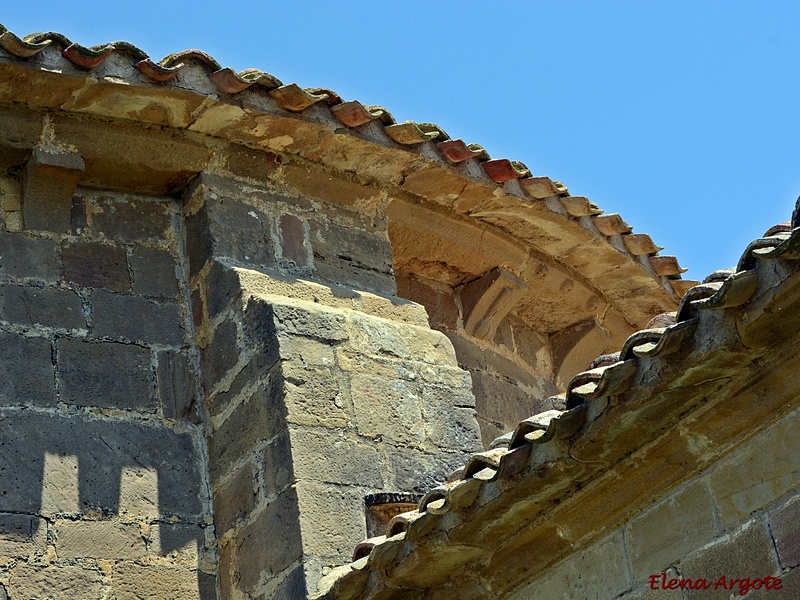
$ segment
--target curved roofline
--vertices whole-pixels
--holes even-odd
[[[357,166],[356,177],[377,181],[449,209],[478,223],[481,228],[504,232],[586,282],[633,325],[641,327],[656,313],[673,309],[686,290],[697,282],[681,280],[682,269],[674,256],[659,256],[660,249],[647,234],[637,234],[618,214],[606,214],[586,197],[570,195],[566,186],[545,176],[534,176],[524,164],[503,158],[493,160],[482,147],[451,138],[434,123],[397,122],[385,108],[344,100],[331,90],[286,84],[266,72],[251,68],[237,73],[200,50],[186,50],[154,62],[144,51],[125,41],[84,48],[59,33],[36,33],[21,38],[0,25],[0,61],[39,70],[42,80],[55,72],[73,79],[69,93],[51,102],[40,95],[27,104],[46,109],[137,121],[141,123],[207,134],[253,147],[301,157],[347,176]],[[138,111],[123,107],[113,99],[120,94],[140,97]],[[352,155],[343,158],[344,148]]]

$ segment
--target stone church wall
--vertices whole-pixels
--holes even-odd
[[[671,600],[734,597],[776,599],[800,597],[800,539],[797,528],[800,517],[800,471],[796,460],[800,447],[796,432],[800,422],[800,412],[795,411],[753,438],[721,461],[673,490],[609,535],[549,570],[513,596],[515,600],[538,598],[646,600],[667,599]]]
[[[306,597],[329,567],[348,561],[354,545],[366,536],[365,497],[383,492],[412,500],[449,475],[480,444],[471,380],[458,366],[450,341],[430,328],[424,308],[397,296],[385,223],[350,208],[299,193],[296,186],[279,181],[264,185],[231,176],[202,174],[176,198],[74,187],[70,196],[60,192],[70,172],[61,164],[30,177],[3,180],[3,229],[0,233],[0,399],[2,406],[0,504],[0,593],[17,600],[50,588],[54,597],[181,598]],[[302,186],[311,175],[297,171],[292,182]]]

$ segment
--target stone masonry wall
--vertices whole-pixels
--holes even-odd
[[[194,316],[209,423],[209,466],[219,549],[221,598],[270,597],[300,598],[316,590],[316,582],[331,567],[349,561],[353,546],[366,536],[364,496],[385,491],[417,494],[447,477],[479,443],[469,376],[457,366],[451,344],[442,334],[429,330],[423,307],[395,297],[388,241],[380,225],[342,207],[325,207],[277,188],[267,189],[205,176],[187,195],[188,241]]]
[[[557,393],[550,340],[534,331],[512,313],[507,315],[501,320],[491,339],[480,339],[467,333],[464,328],[463,308],[457,292],[447,284],[402,273],[397,274],[398,294],[425,306],[431,327],[445,333],[455,347],[459,366],[471,374],[478,421],[483,445],[487,447],[495,438],[513,429],[520,420],[554,407],[543,404],[541,400]],[[601,344],[596,344],[595,357],[605,347]]]
[[[171,199],[79,190],[66,208],[66,223],[35,212],[40,206],[29,203],[25,227],[14,208],[19,206],[20,180],[3,180],[4,227],[0,231],[0,529],[0,598],[19,600],[34,598],[214,598],[216,566],[204,436],[196,368],[179,203]]]
[[[514,595],[514,599],[540,598],[646,600],[690,600],[708,598],[794,599],[800,597],[800,542],[797,525],[800,520],[800,468],[796,459],[800,449],[797,431],[800,426],[800,411],[795,411],[704,472],[694,477],[602,540],[554,567]]]

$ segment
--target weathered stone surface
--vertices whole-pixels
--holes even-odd
[[[283,214],[279,220],[279,227],[281,242],[281,253],[284,260],[292,262],[297,268],[304,268],[310,266],[311,262],[310,252],[306,245],[307,236],[303,222],[298,217],[288,214]]]
[[[513,430],[520,421],[547,409],[543,407],[542,400],[548,397],[549,393],[543,393],[532,395],[511,380],[484,372],[478,371],[472,373],[472,377],[476,401],[476,407],[477,415],[487,424],[481,428],[482,440],[485,447],[500,434]],[[550,388],[545,391],[550,392]]]
[[[197,172],[204,170],[213,150],[166,127],[145,127],[129,122],[130,118],[147,120],[153,116],[157,124],[183,122],[202,99],[196,94],[187,93],[176,101],[174,96],[167,100],[168,110],[144,108],[160,105],[149,100],[140,105],[141,98],[130,103],[122,99],[126,96],[142,94],[143,86],[127,86],[100,80],[100,86],[84,92],[70,97],[65,104],[79,111],[97,109],[98,92],[101,98],[103,125],[87,127],[85,117],[72,115],[60,110],[50,115],[56,139],[74,148],[86,161],[87,169],[82,181],[86,185],[101,189],[112,187],[118,189],[170,195],[184,187]],[[127,220],[131,224],[138,222],[136,216],[117,213],[107,219]],[[148,208],[140,208],[141,221],[149,221]],[[156,201],[148,197],[134,196],[135,201]],[[131,229],[122,233],[136,234],[136,225],[129,225]],[[119,115],[121,120],[109,120],[108,115]],[[105,93],[98,91],[105,86]],[[176,118],[176,112],[183,115]]]
[[[79,179],[84,171],[84,162],[80,155],[56,148],[36,147],[24,170],[22,194],[23,198],[23,218],[27,229],[42,230],[64,233],[70,231],[71,200]]]
[[[527,291],[527,283],[506,269],[496,268],[478,278],[467,283],[459,289],[459,295],[463,309],[464,329],[468,334],[481,339],[492,339],[499,324]]]
[[[618,600],[683,600],[683,594],[680,588],[672,590],[661,588],[661,581],[659,578],[654,584],[654,588],[651,588],[649,581],[644,585],[634,590],[621,596]],[[676,579],[680,580],[680,575],[676,569],[672,568],[664,572],[667,579],[667,587],[671,579]],[[655,573],[652,575],[660,575],[660,573]]]
[[[20,598],[42,600],[74,600],[78,598],[103,598],[106,588],[103,583],[102,574],[97,567],[68,564],[35,565],[20,561],[11,569],[7,586],[9,598],[13,599]]]
[[[175,258],[171,253],[153,248],[138,247],[133,250],[130,261],[133,274],[133,292],[137,294],[159,298],[172,299],[178,295],[178,280],[176,274],[176,266]]]
[[[10,167],[23,164],[30,155],[31,150],[38,142],[41,136],[42,126],[42,115],[36,112],[19,108],[13,111],[4,111],[0,118],[0,145],[3,159],[2,166],[4,171]]]
[[[224,257],[244,265],[252,265],[262,267],[270,267],[275,265],[275,254],[271,218],[259,209],[235,198],[239,194],[233,189],[206,194],[206,204],[205,208],[208,212],[208,231],[212,238],[214,256],[218,258]]]
[[[63,245],[62,256],[66,280],[82,286],[89,287],[105,288],[120,292],[127,292],[131,287],[126,250],[121,247],[98,243],[72,243]]]
[[[201,351],[201,370],[205,388],[210,391],[214,386],[237,362],[239,358],[238,331],[237,323],[226,318],[217,328],[214,332],[211,342],[207,348]]]
[[[149,240],[161,242],[167,237],[172,224],[170,201],[139,197],[127,197],[101,196],[94,201],[94,210],[91,219],[91,230],[94,234],[114,240],[131,243]]]
[[[463,452],[453,452],[439,451],[432,453],[416,450],[410,448],[387,445],[383,450],[386,455],[390,476],[386,482],[385,489],[391,489],[397,491],[412,492],[421,495],[447,480],[452,472],[463,467],[466,462],[467,454]]]
[[[457,325],[459,312],[452,289],[448,288],[447,290],[436,288],[404,273],[396,272],[395,276],[398,296],[412,300],[424,306],[429,318],[430,325],[438,329],[455,329]]]
[[[357,488],[327,485],[308,481],[300,481],[296,486],[298,499],[304,552],[331,564],[346,562],[350,557],[354,546],[364,537],[365,531],[363,498],[363,492]]]
[[[551,361],[547,360],[549,352],[547,341],[538,334],[520,322],[514,321],[512,324],[512,330],[515,343],[515,350],[517,355],[543,377],[552,378],[551,367],[552,369]]]
[[[92,419],[77,415],[68,417],[6,409],[0,413],[0,462],[5,468],[0,483],[0,511],[38,513],[43,496],[53,496],[48,488],[77,492],[77,497],[63,499],[69,506],[51,506],[56,512],[98,509],[116,513],[120,511],[122,474],[139,469],[154,471],[156,488],[143,487],[140,491],[156,496],[158,513],[175,515],[184,519],[197,519],[202,513],[201,496],[204,492],[200,475],[201,461],[189,433],[177,433],[160,425]],[[74,467],[54,473],[44,472],[47,456],[75,458]],[[134,498],[126,497],[125,504],[143,504]]]
[[[136,559],[145,555],[147,550],[138,525],[121,523],[115,520],[111,521],[79,521],[57,520],[54,526],[56,551],[60,559],[70,559],[88,557],[108,559]]]
[[[238,278],[233,270],[214,260],[205,279],[205,287],[208,315],[210,319],[214,319],[229,306],[234,299],[237,298],[241,291]]]
[[[57,282],[60,276],[60,266],[57,260],[57,245],[53,240],[45,239],[34,239],[22,233],[0,232],[0,277],[9,277],[17,279],[26,278],[33,278],[52,283]]]
[[[81,329],[86,327],[86,320],[83,315],[81,299],[73,291],[54,288],[42,288],[18,285],[0,285],[0,320],[4,320],[13,324],[26,325],[41,325],[63,329]]]
[[[184,337],[183,320],[176,304],[157,304],[141,297],[116,294],[97,289],[92,295],[93,330],[97,336],[113,338],[122,337],[132,341],[179,346],[183,345]]]
[[[722,461],[710,474],[709,480],[723,526],[728,527],[775,500],[791,490],[800,487],[800,465],[795,458],[800,451],[800,436],[795,435],[800,421],[800,412],[796,411],[754,439],[748,444]]]
[[[422,392],[422,411],[425,422],[425,429],[427,437],[440,447],[464,451],[476,451],[481,449],[479,444],[480,434],[475,411],[472,407],[473,401],[469,388],[465,389],[448,389],[442,386],[425,385]]]
[[[251,398],[239,406],[209,438],[209,455],[212,484],[215,484],[230,465],[250,452],[258,445],[271,439],[283,428],[284,422],[281,383],[277,377],[273,377],[257,387]]]
[[[629,588],[631,584],[628,573],[621,534],[616,534],[593,545],[550,570],[543,576],[510,597],[514,600],[523,600],[534,597],[549,598],[562,598],[566,600],[604,600],[615,597]]]
[[[20,334],[0,332],[0,401],[4,404],[19,404],[32,403],[44,406],[54,405],[56,401],[55,394],[55,376],[51,356],[51,343],[48,339],[28,337]]]
[[[47,542],[47,526],[43,519],[28,515],[20,514],[0,514],[0,556],[13,557],[27,557],[35,552],[44,552]]]
[[[372,487],[378,489],[382,487],[382,479],[380,471],[380,457],[374,445],[359,442],[339,432],[322,429],[291,428],[290,432],[294,459],[294,474],[299,480],[310,479],[321,482]]]
[[[297,598],[305,598],[309,596],[306,584],[304,569],[300,566],[292,570],[279,582],[271,596],[275,600],[293,600]]]
[[[260,474],[260,480],[264,496],[267,497],[275,495],[294,480],[292,449],[288,428],[275,436],[265,448]]]
[[[182,564],[193,567],[197,566],[200,555],[200,550],[204,548],[205,540],[205,534],[204,527],[198,524],[189,524],[162,522],[156,522],[149,526],[150,553],[168,557],[176,564]]]
[[[775,584],[773,582],[773,589],[768,589],[762,588],[751,592],[746,596],[748,600],[771,600],[780,599],[793,600],[800,597],[800,570],[793,569],[787,573],[784,573],[780,575],[781,582],[779,590],[774,588]]]
[[[375,355],[401,358],[419,362],[455,365],[455,353],[450,342],[444,334],[428,329],[354,313],[350,317],[350,326],[353,347],[362,352]]]
[[[607,351],[610,341],[608,335],[593,321],[585,321],[563,330],[552,337],[551,342],[553,357],[553,363],[557,378],[557,383],[564,388],[575,375],[587,369],[593,360]]]
[[[223,160],[225,169],[235,176],[244,177],[261,181],[271,178],[283,162],[283,157],[276,154],[239,145],[231,144],[222,152],[217,153]]]
[[[213,495],[215,510],[215,523],[217,530],[217,534],[220,538],[239,521],[249,517],[256,505],[257,499],[257,492],[254,474],[254,467],[252,462],[245,462],[224,484],[220,484],[219,488]]]
[[[241,591],[253,593],[264,572],[269,576],[279,573],[301,557],[303,550],[299,522],[297,496],[293,490],[287,490],[271,502],[248,524],[242,528],[236,538],[235,565],[239,581],[238,587]]]
[[[383,438],[397,443],[419,446],[426,437],[422,416],[422,399],[419,390],[409,382],[399,379],[392,381],[364,374],[357,374],[352,377],[351,387],[353,404],[355,411],[355,421],[359,434],[373,438]]]
[[[368,204],[368,200],[381,194],[379,189],[362,185],[356,182],[325,173],[320,173],[310,170],[307,166],[289,162],[283,166],[282,171],[283,180],[289,185],[297,189],[302,196],[314,198],[347,206],[363,207]]]
[[[684,577],[694,579],[701,578],[710,579],[716,582],[723,574],[729,580],[736,578],[757,578],[769,575],[777,575],[780,571],[777,563],[771,538],[764,522],[756,521],[749,523],[731,537],[719,541],[701,550],[682,561],[681,572]],[[686,590],[686,596],[688,600],[708,598],[719,598],[722,590],[713,588],[707,589]],[[734,593],[738,593],[739,589],[737,584]],[[721,594],[729,595],[730,591]]]
[[[167,418],[186,419],[195,422],[198,416],[192,412],[197,396],[197,386],[195,374],[185,353],[168,350],[159,352],[157,356],[158,363],[157,374],[158,397],[161,403],[163,416]]]
[[[203,208],[185,217],[184,227],[186,232],[186,250],[189,261],[189,273],[190,277],[194,277],[202,270],[206,263],[211,258],[213,251],[213,239],[210,234],[210,228],[208,211]]]
[[[287,421],[295,424],[336,428],[345,428],[352,419],[347,387],[333,368],[314,367],[304,368],[290,363],[283,366],[286,415]]]
[[[278,345],[274,342],[269,350],[257,351],[247,360],[241,370],[237,372],[229,386],[218,386],[212,390],[207,390],[207,401],[209,413],[213,416],[217,416],[238,399],[241,394],[251,393],[256,385],[261,381],[266,379],[272,371],[276,370],[274,366],[276,362],[276,353],[272,349]]]
[[[294,304],[273,304],[271,310],[274,315],[276,328],[282,333],[292,334],[333,341],[342,341],[349,338],[346,315],[341,312],[303,302]]]
[[[58,375],[60,386],[60,400],[67,404],[82,406],[100,406],[126,409],[153,411],[157,403],[154,399],[150,350],[138,346],[116,343],[92,342],[63,338],[57,341]]]
[[[779,557],[782,569],[800,566],[800,529],[798,525],[800,521],[800,497],[797,497],[769,513],[769,526]]]
[[[113,565],[112,572],[112,587],[117,600],[211,600],[208,596],[201,595],[199,579],[197,571],[184,568],[148,564],[144,565],[133,562],[123,561]]]
[[[712,540],[719,534],[714,518],[712,501],[704,481],[698,480],[671,496],[663,500],[641,515],[633,519],[626,527],[626,537],[634,578],[638,581],[642,581],[650,574],[659,573],[680,560],[695,549]]]
[[[365,289],[395,293],[396,288],[392,274],[392,261],[390,247],[384,233],[380,234],[329,222],[311,219],[310,224],[310,239],[314,255],[314,265],[317,276],[324,281],[329,281],[352,286],[356,289]]]

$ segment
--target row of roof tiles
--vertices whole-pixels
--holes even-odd
[[[702,283],[689,289],[676,312],[659,315],[644,329],[630,335],[618,353],[600,356],[590,365],[590,369],[575,376],[563,394],[544,400],[543,404],[558,407],[525,419],[512,431],[494,441],[490,450],[472,455],[464,467],[453,473],[449,481],[430,490],[421,499],[416,510],[398,515],[391,520],[385,535],[366,540],[355,547],[351,567],[353,573],[379,569],[388,572],[386,556],[397,556],[399,546],[409,541],[419,540],[434,527],[437,519],[450,512],[465,510],[474,503],[483,485],[519,474],[528,467],[533,445],[573,438],[586,425],[588,401],[623,394],[631,389],[635,379],[639,359],[655,357],[670,360],[672,355],[685,354],[692,348],[702,345],[703,340],[694,339],[701,311],[739,307],[747,303],[755,293],[759,283],[758,261],[768,259],[800,260],[800,215],[796,214],[793,222],[772,227],[765,235],[749,243],[736,268],[715,271]],[[339,590],[334,586],[323,598],[337,598]]]
[[[665,278],[665,282],[679,298],[694,282],[681,280],[681,274],[687,270],[681,268],[675,256],[657,256],[663,248],[655,244],[648,234],[634,234],[632,228],[617,214],[606,214],[594,203],[584,196],[571,196],[564,185],[547,177],[534,176],[523,163],[503,158],[494,160],[482,146],[451,138],[444,130],[433,123],[399,122],[383,107],[365,105],[356,100],[346,101],[332,90],[320,88],[302,88],[294,83],[284,84],[275,76],[257,69],[247,69],[237,73],[232,68],[223,68],[210,54],[194,49],[168,55],[156,63],[141,49],[130,43],[122,41],[88,47],[73,42],[62,34],[54,32],[34,33],[21,38],[0,25],[0,48],[20,59],[31,59],[49,47],[61,48],[61,55],[78,68],[89,71],[96,68],[114,53],[128,55],[134,62],[134,67],[152,83],[167,84],[191,63],[199,63],[209,71],[208,77],[220,93],[233,95],[250,88],[263,89],[281,108],[297,114],[315,104],[324,103],[339,122],[352,129],[371,122],[379,122],[389,138],[402,146],[411,147],[427,142],[434,144],[446,163],[456,165],[473,159],[477,160],[488,179],[498,185],[517,180],[524,193],[534,200],[557,197],[566,214],[576,219],[589,216],[593,226],[605,237],[621,235],[625,250],[633,256],[645,259],[656,276]]]

